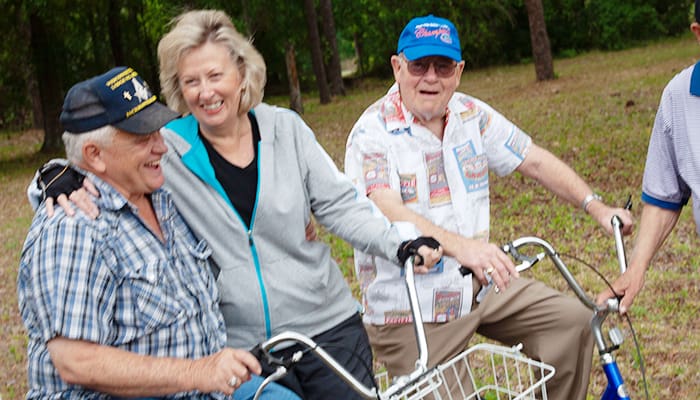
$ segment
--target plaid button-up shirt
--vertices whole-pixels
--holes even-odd
[[[169,194],[160,189],[150,196],[165,239],[162,243],[139,217],[136,208],[114,189],[94,176],[90,176],[102,195],[96,199],[101,215],[93,221],[79,211],[75,217],[67,217],[60,208],[54,217],[48,218],[42,205],[35,216],[22,251],[18,280],[18,295],[21,314],[28,333],[28,365],[29,391],[26,398],[106,398],[109,397],[62,381],[50,358],[46,343],[57,336],[107,345],[145,355],[196,358],[216,352],[225,345],[225,327],[218,305],[218,291],[208,261],[210,253],[206,243],[197,241],[175,208]],[[180,393],[177,397],[200,397],[193,393]]]

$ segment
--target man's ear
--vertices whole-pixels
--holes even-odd
[[[699,44],[700,42],[700,23],[696,22],[692,22],[690,26],[690,29],[693,34],[698,42]]]
[[[401,60],[399,55],[392,55],[390,60],[391,62],[393,72],[395,80],[398,80],[398,75],[401,68]]]
[[[464,70],[465,65],[465,61],[463,60],[459,62],[458,62],[455,75],[456,75],[456,80],[457,86],[459,86],[461,82],[461,77]]]
[[[92,142],[87,141],[82,148],[82,152],[83,162],[87,165],[88,169],[96,173],[103,173],[106,169],[106,165],[103,159],[104,154],[102,148],[98,145]]]

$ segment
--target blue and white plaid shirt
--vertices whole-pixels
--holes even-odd
[[[99,343],[141,354],[186,358],[198,358],[216,352],[225,345],[225,327],[218,305],[218,293],[209,263],[210,250],[205,242],[198,242],[177,211],[168,192],[160,189],[152,194],[152,202],[165,239],[164,244],[153,234],[139,217],[135,207],[113,188],[94,176],[90,176],[102,195],[96,200],[101,215],[93,221],[79,211],[75,217],[67,217],[60,208],[50,220],[43,205],[38,211],[31,225],[21,256],[18,280],[18,294],[20,311],[29,336],[28,359],[29,398],[106,398],[110,397],[62,381],[50,358],[46,343],[56,336]],[[194,393],[182,393],[175,397],[200,397]]]

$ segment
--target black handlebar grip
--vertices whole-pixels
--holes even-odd
[[[463,277],[465,277],[470,274],[474,275],[474,272],[469,268],[465,266],[460,266],[459,269],[459,271]]]
[[[267,358],[264,351],[263,350],[261,344],[259,343],[254,346],[250,351],[250,352],[258,361],[262,363],[262,362],[266,361]]]

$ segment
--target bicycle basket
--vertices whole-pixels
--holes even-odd
[[[404,400],[430,399],[439,400],[522,400],[547,399],[546,383],[554,374],[554,367],[527,357],[514,348],[483,343],[473,346],[437,368],[436,373],[428,374],[397,398]],[[386,381],[385,373],[377,375]]]

